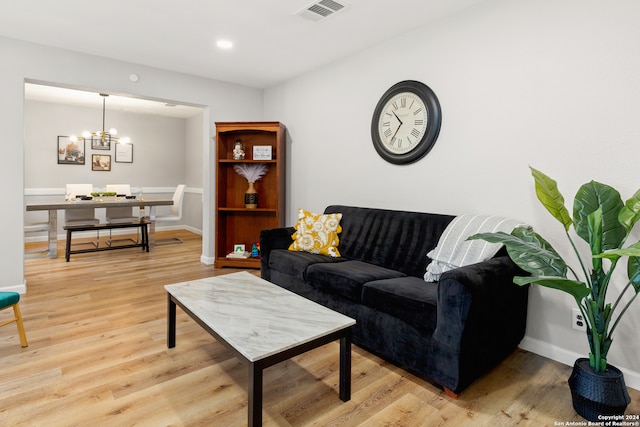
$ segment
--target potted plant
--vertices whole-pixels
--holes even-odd
[[[511,259],[531,276],[516,276],[513,282],[519,285],[536,284],[565,292],[574,298],[586,322],[586,334],[590,349],[589,359],[580,358],[575,362],[572,374],[569,380],[574,408],[581,416],[592,421],[598,421],[598,415],[622,415],[630,401],[622,373],[615,367],[607,363],[607,355],[612,343],[613,334],[621,319],[640,292],[640,241],[629,245],[627,241],[635,224],[640,218],[640,189],[624,204],[618,191],[608,185],[592,181],[581,186],[574,199],[573,219],[564,205],[564,199],[554,180],[534,168],[530,168],[535,181],[536,195],[542,204],[562,225],[580,268],[576,272],[546,240],[532,230],[517,227],[511,234],[503,233],[480,233],[469,238],[504,244]],[[606,299],[614,271],[623,258],[627,259],[626,284],[615,299]],[[586,242],[590,251],[590,262],[579,250],[569,231],[572,225],[577,236]],[[629,291],[634,293],[625,301],[623,297]]]

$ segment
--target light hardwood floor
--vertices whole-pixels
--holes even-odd
[[[66,264],[64,256],[25,261],[28,293],[20,300],[30,347],[22,350],[14,324],[0,329],[0,426],[246,426],[247,408],[247,374],[244,366],[178,308],[177,346],[169,350],[166,346],[166,284],[237,271],[232,269],[216,270],[199,262],[201,237],[188,232],[171,232],[183,239],[184,243],[157,247],[147,254],[136,249],[76,255]],[[352,399],[345,403],[338,399],[338,343],[332,343],[265,370],[263,419],[266,426],[553,426],[555,422],[583,421],[572,409],[567,381],[571,368],[518,349],[505,362],[463,392],[457,401],[447,397],[440,389],[355,346],[352,355]],[[640,391],[630,390],[632,401],[627,413],[640,414]]]

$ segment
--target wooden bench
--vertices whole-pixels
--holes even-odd
[[[144,219],[139,221],[120,223],[94,224],[64,226],[66,233],[66,246],[65,253],[66,261],[69,263],[71,254],[85,253],[92,252],[139,247],[149,252],[148,227],[149,221]],[[72,233],[78,231],[94,231],[116,229],[122,228],[140,228],[141,232],[141,241],[139,242],[124,245],[97,247],[86,249],[71,250]]]

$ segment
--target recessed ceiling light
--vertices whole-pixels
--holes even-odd
[[[219,48],[224,49],[230,49],[233,47],[233,43],[231,41],[227,40],[218,40],[217,43],[216,43]]]

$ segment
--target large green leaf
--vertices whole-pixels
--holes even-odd
[[[620,258],[625,256],[629,257],[627,265],[627,272],[631,285],[635,288],[636,293],[640,293],[640,242],[636,242],[636,243],[625,248],[610,250],[594,256],[594,258],[605,258],[609,259],[613,262],[615,262]]]
[[[556,181],[532,167],[530,167],[535,183],[536,194],[539,200],[551,215],[553,215],[564,227],[568,231],[572,223],[572,220],[568,211],[564,205],[564,199],[561,193],[559,192]]]
[[[608,250],[600,254],[594,255],[594,257],[603,258],[614,260],[624,256],[635,257],[640,257],[640,242],[636,242],[636,243],[625,248]]]
[[[599,255],[602,251],[602,210],[599,208],[588,216],[588,223],[589,243],[592,255]],[[597,272],[602,269],[602,259],[597,257],[592,257],[593,270]]]
[[[640,190],[638,190],[630,199],[626,201],[624,206],[620,211],[618,219],[621,224],[626,228],[627,232],[630,232],[633,227],[638,220],[640,220]]]
[[[625,229],[618,219],[619,214],[624,205],[618,191],[607,185],[594,181],[592,181],[579,188],[574,200],[573,220],[576,233],[584,240],[588,243],[590,242],[589,233],[588,216],[600,208],[602,209],[602,250],[606,250],[618,248],[627,234]]]
[[[475,240],[480,239],[485,240],[491,243],[500,243],[504,244],[511,259],[522,269],[532,274],[540,276],[556,276],[565,277],[567,272],[567,265],[549,243],[540,236],[531,230],[523,228],[515,228],[512,234],[508,234],[503,232],[491,233],[479,233],[468,238],[468,240]]]
[[[640,257],[629,257],[628,261],[627,270],[629,279],[636,292],[636,293],[640,293]]]
[[[590,290],[585,283],[560,277],[533,277],[515,276],[513,282],[519,285],[531,284],[531,283],[550,288],[560,290],[573,296],[579,306],[581,301],[590,294]]]

